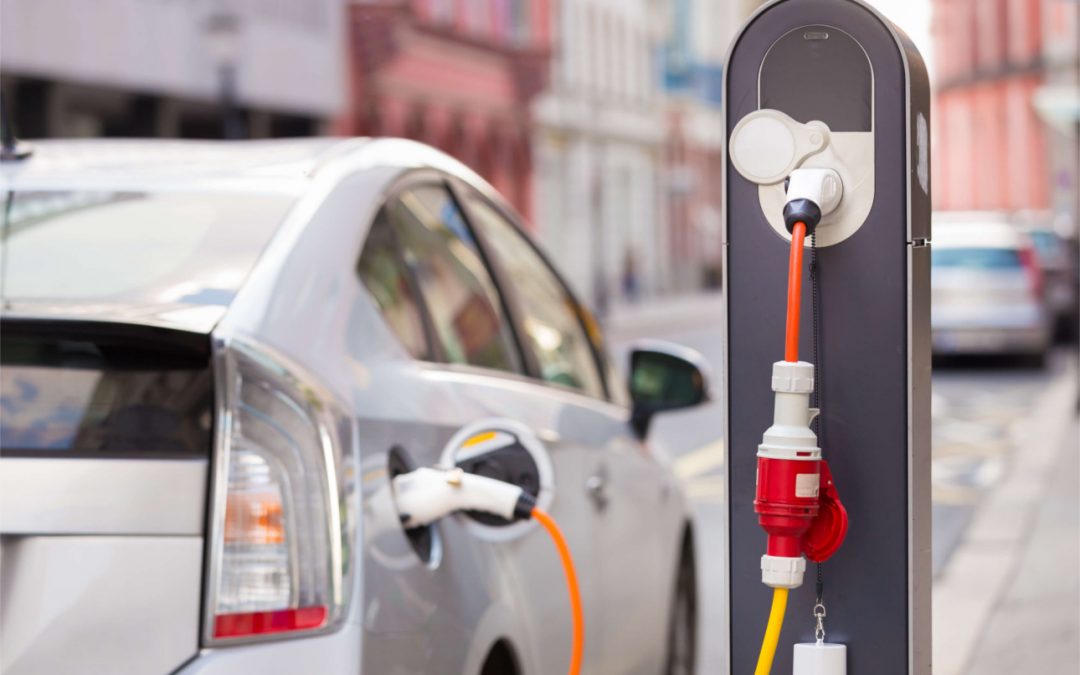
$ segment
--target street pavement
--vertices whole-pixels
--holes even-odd
[[[935,364],[933,383],[933,431],[932,464],[935,675],[1018,673],[1079,673],[1076,640],[1080,601],[1077,597],[1077,543],[1076,434],[1077,359],[1073,349],[1061,348],[1044,371],[1017,367],[1005,361],[956,361]],[[694,505],[697,530],[700,602],[699,673],[721,672],[724,666],[723,636],[727,631],[724,538],[726,481],[720,409],[718,401],[698,409],[661,416],[654,425],[651,440],[674,457],[674,466]],[[693,347],[712,365],[717,386],[722,366],[721,305],[717,296],[699,296],[617,309],[604,321],[613,355],[622,364],[632,340],[657,337]],[[1006,668],[1008,654],[1033,651],[1040,629],[1055,642],[1035,668]],[[1053,539],[1051,559],[1035,554],[1036,543]],[[1065,563],[1056,576],[1047,572],[1054,563]],[[1071,629],[1072,641],[1059,639]]]
[[[981,450],[973,448],[965,452],[984,456],[989,478],[964,500],[970,512],[965,526],[955,536],[954,549],[938,572],[934,585],[934,662],[936,675],[1027,673],[1073,675],[1079,672],[1080,592],[1078,585],[1080,554],[1077,549],[1080,496],[1077,491],[1076,460],[1079,442],[1076,433],[1077,391],[1076,356],[1073,350],[1060,350],[1047,372],[994,373],[984,368],[970,372],[966,398],[978,399],[998,412],[971,413],[982,420],[978,424],[960,411],[971,411],[974,401],[939,415],[940,427],[958,420],[972,424],[973,437],[981,428],[988,433]],[[954,494],[949,483],[935,489],[935,499]],[[936,461],[953,461],[952,445]],[[991,432],[1004,427],[1004,436]]]
[[[1080,428],[1074,421],[1053,460],[1050,471],[1042,485],[1047,493],[1038,502],[1025,533],[1029,538],[1017,553],[1016,561],[985,625],[966,668],[968,673],[982,675],[1012,675],[1018,673],[1038,673],[1044,675],[1074,675],[1080,671],[1080,522],[1080,455],[1077,451]]]

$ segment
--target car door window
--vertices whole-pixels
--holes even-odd
[[[416,293],[403,260],[399,254],[385,207],[380,210],[372,224],[357,266],[358,275],[378,305],[385,320],[411,355],[421,359],[430,359],[431,355],[422,320]]]
[[[512,332],[503,312],[498,292],[462,214],[449,192],[442,186],[426,185],[407,189],[387,205],[387,212],[395,229],[404,260],[417,281],[445,359],[450,362],[515,372],[521,369]]]
[[[523,235],[493,207],[475,194],[467,198],[467,207],[484,239],[491,246],[494,255],[512,283],[513,292],[522,314],[520,321],[524,339],[536,357],[543,380],[577,389],[597,397],[604,397],[604,387],[593,350],[581,320],[581,310],[562,283]]]

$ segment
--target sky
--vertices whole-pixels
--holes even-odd
[[[931,11],[930,0],[867,0],[868,4],[875,6],[879,11],[900,27],[909,35],[921,52],[929,73],[933,72],[932,64],[933,58],[930,36]]]

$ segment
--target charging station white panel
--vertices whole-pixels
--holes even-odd
[[[875,143],[873,121],[875,96],[872,64],[863,46],[850,34],[832,25],[797,26],[772,42],[758,70],[757,109],[738,121],[730,136],[729,157],[741,176],[757,184],[761,210],[774,231],[781,237],[790,240],[782,215],[786,201],[785,180],[796,168],[829,168],[840,174],[845,196],[834,212],[825,215],[817,229],[816,246],[832,246],[852,236],[866,221],[875,197]],[[825,82],[825,88],[815,89],[814,82]]]

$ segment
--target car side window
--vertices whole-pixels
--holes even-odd
[[[383,316],[387,323],[413,357],[421,359],[432,359],[422,320],[422,316],[415,290],[407,269],[398,251],[386,209],[382,208],[376,216],[372,224],[357,266],[358,275],[378,305]]]
[[[539,365],[541,377],[546,381],[577,389],[602,399],[605,395],[604,386],[591,343],[583,325],[583,311],[543,259],[521,233],[493,207],[477,195],[469,195],[466,203],[475,225],[509,279],[513,281],[512,289],[522,314],[520,320],[524,340],[535,355]]]
[[[387,212],[394,227],[404,260],[417,282],[444,356],[448,362],[515,372],[520,372],[520,363],[512,331],[504,313],[497,289],[459,207],[445,187],[436,185],[423,185],[406,189],[387,205]]]

